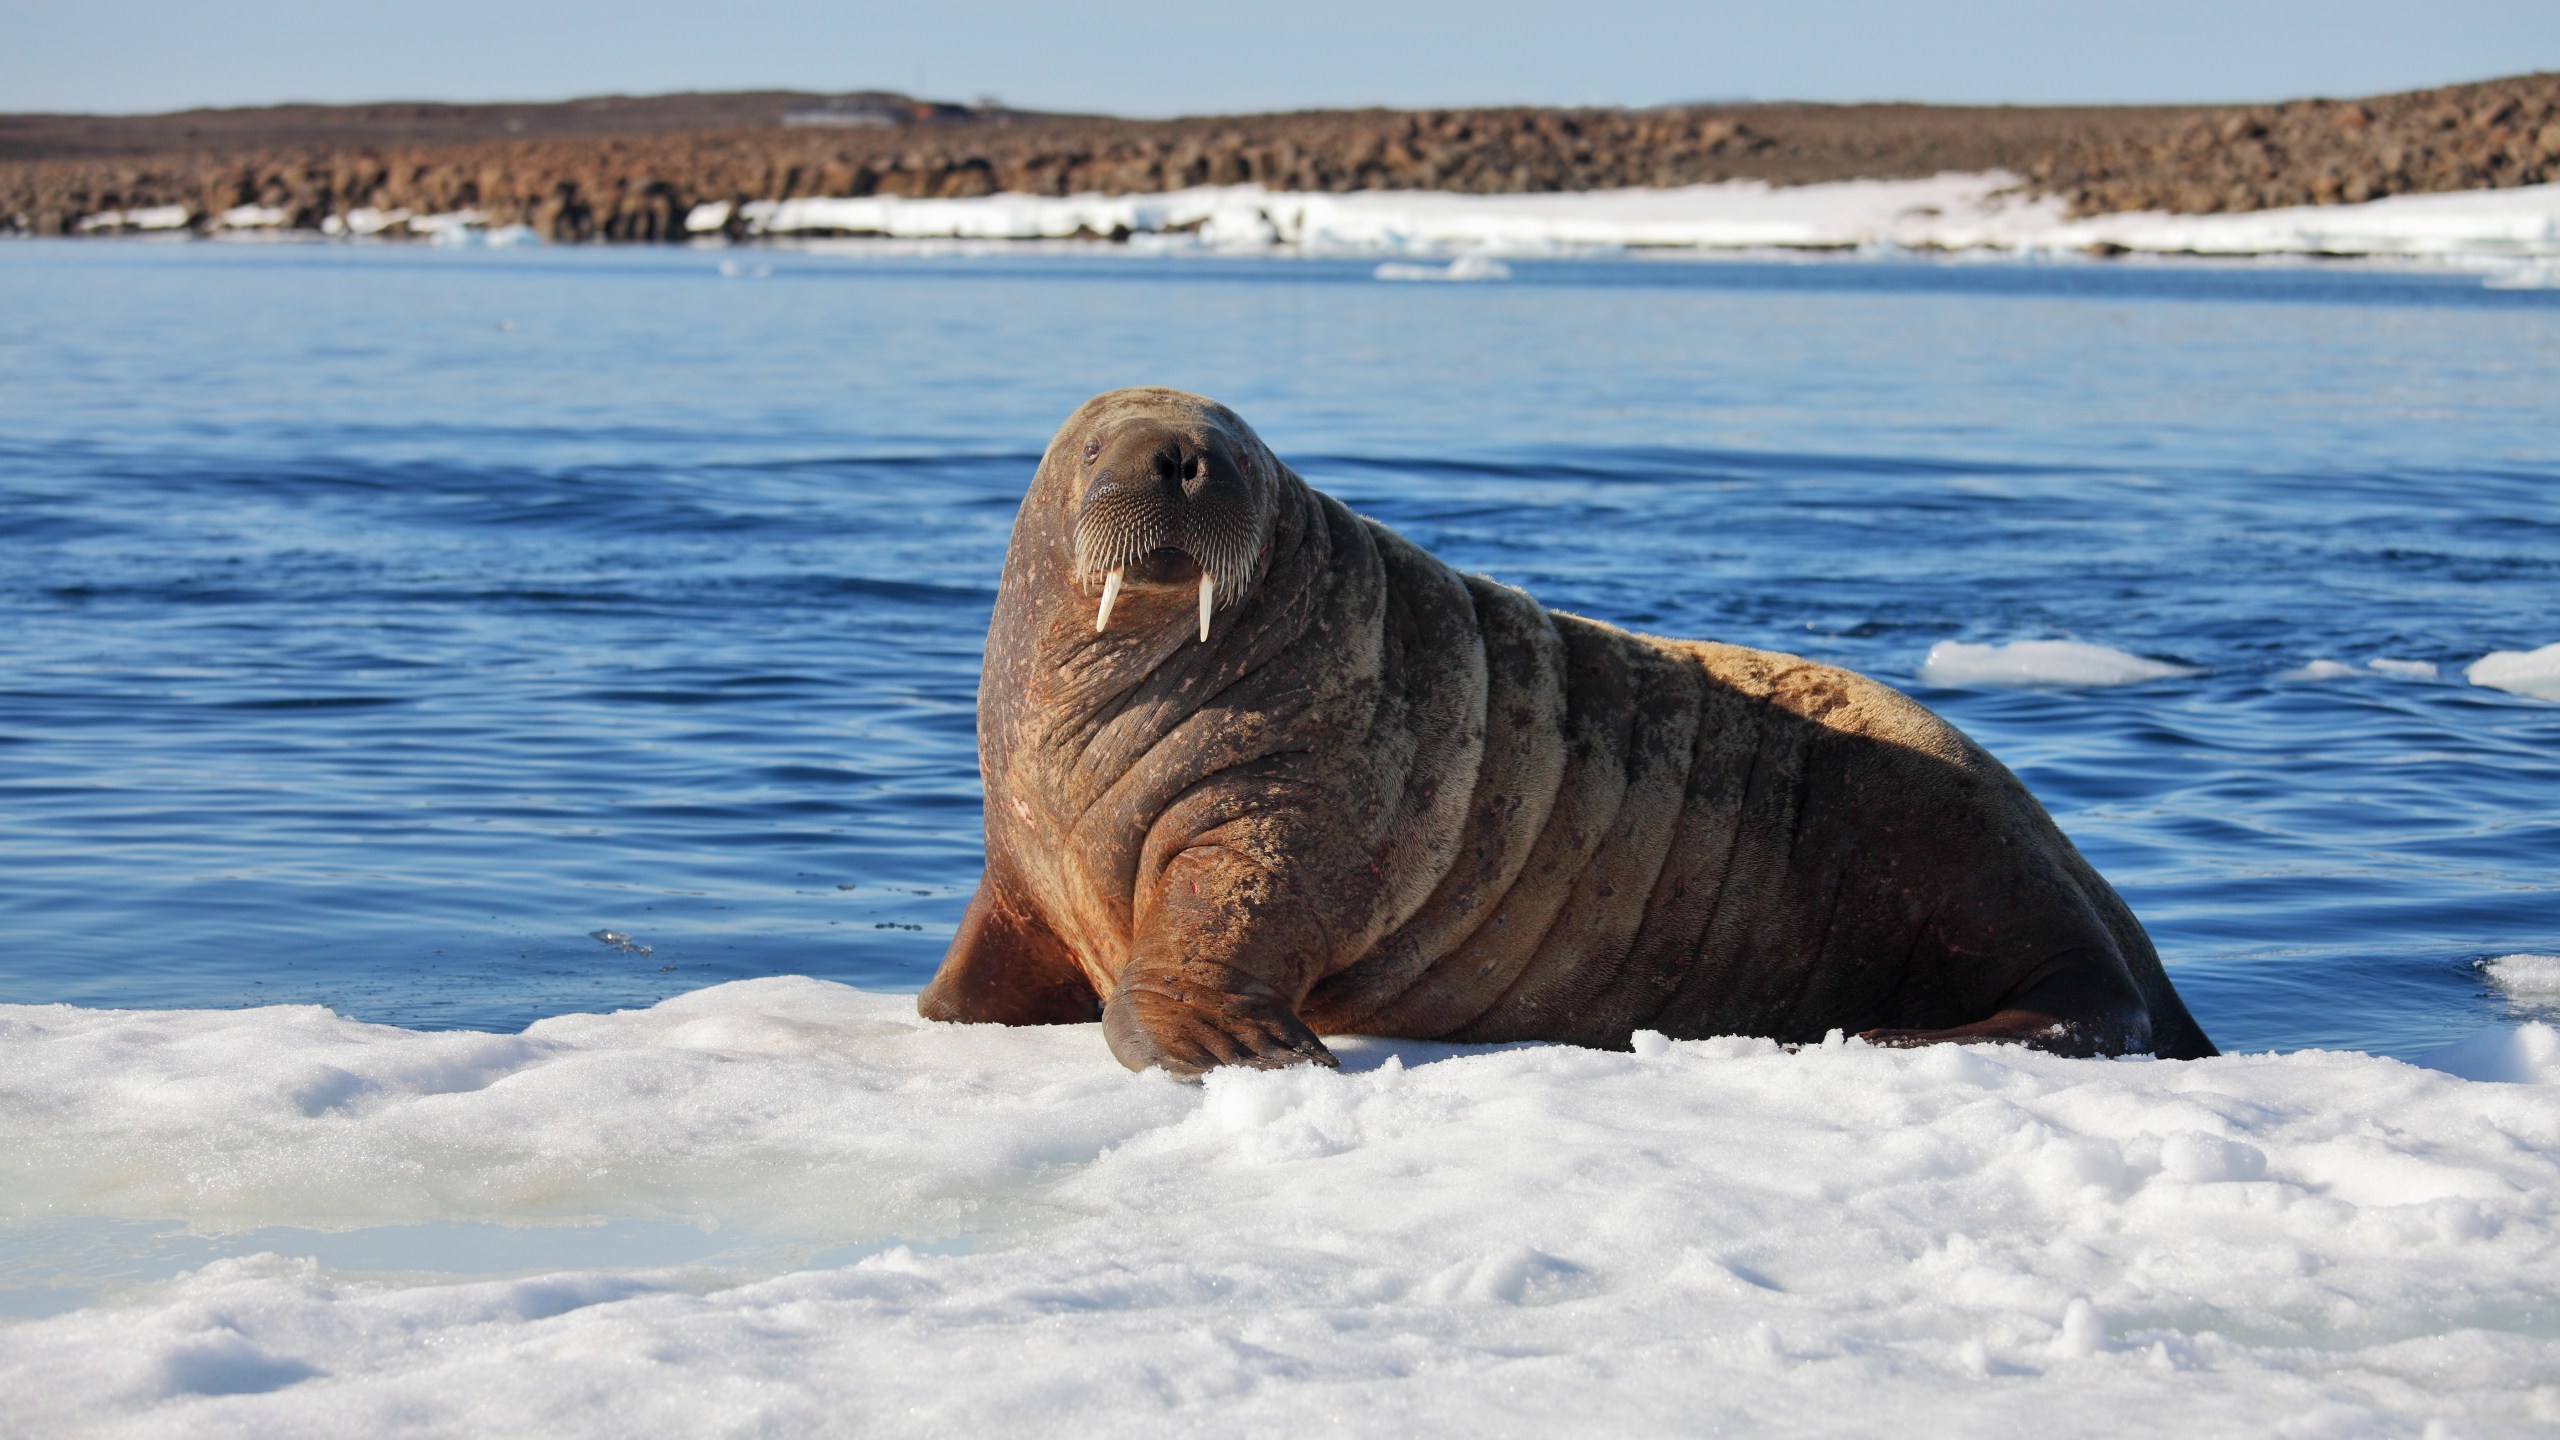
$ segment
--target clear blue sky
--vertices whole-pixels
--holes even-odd
[[[1015,105],[1149,116],[1321,106],[1524,102],[1642,104],[1709,98],[2051,102],[2229,100],[2360,94],[2560,67],[2560,0],[2136,0],[1771,1],[1678,4],[1636,0],[1531,5],[1498,0],[1280,0],[1233,6],[1202,0],[958,0],[900,5],[692,0],[0,0],[0,110],[142,111],[283,101],[555,99],[589,94],[737,88],[890,89],[943,98],[999,97]]]

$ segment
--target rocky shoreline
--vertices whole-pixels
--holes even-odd
[[[1621,109],[1366,110],[1144,121],[979,109],[881,94],[825,96],[786,92],[585,100],[554,105],[281,107],[142,117],[0,116],[0,230],[39,235],[234,228],[397,234],[456,213],[559,241],[680,241],[699,208],[808,197],[1144,194],[1226,183],[1314,193],[1386,190],[1511,194],[1676,186],[1745,178],[1780,185],[2006,170],[2082,215],[2150,210],[2207,214],[2560,182],[2560,74],[2540,74],[2380,97],[2239,106],[2063,107],[1760,104]]]

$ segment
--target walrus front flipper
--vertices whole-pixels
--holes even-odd
[[[1221,1064],[1271,1069],[1311,1062],[1333,1068],[1339,1062],[1271,985],[1232,967],[1205,960],[1184,960],[1161,964],[1128,966],[1103,1013],[1103,1032],[1116,1058],[1133,1071],[1159,1067],[1179,1077],[1194,1078]]]
[[[1049,927],[1026,907],[1006,902],[991,876],[982,879],[932,982],[919,995],[917,1009],[925,1018],[950,1022],[1019,1025],[1090,1023],[1098,1017],[1101,1005],[1090,981]]]
[[[1862,1032],[1861,1038],[1881,1047],[1906,1048],[1942,1043],[2014,1043],[2059,1054],[2078,1057],[2149,1053],[2155,1048],[2152,1018],[2124,968],[2113,956],[2083,952],[2048,965],[2042,978],[2025,985],[1986,1020],[1937,1030],[1879,1028]]]

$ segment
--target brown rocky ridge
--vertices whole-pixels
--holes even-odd
[[[2547,73],[2361,99],[2225,106],[1985,107],[1908,105],[1708,104],[1635,109],[1508,108],[1328,111],[1147,121],[966,107],[874,92],[836,96],[781,92],[600,98],[555,104],[292,106],[137,117],[0,115],[0,230],[62,235],[105,213],[177,206],[163,221],[203,230],[233,206],[272,207],[285,227],[309,230],[363,207],[427,215],[472,210],[556,240],[679,240],[696,204],[819,196],[1137,193],[1253,181],[1275,190],[1423,189],[1475,193],[1556,192],[1753,179],[1779,184],[2006,170],[2084,214],[2150,209],[2199,214],[2560,181],[2560,75]]]

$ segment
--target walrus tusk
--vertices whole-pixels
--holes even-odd
[[[1124,567],[1111,569],[1107,575],[1097,614],[1095,628],[1098,633],[1105,631],[1124,577]]]
[[[1214,579],[1205,569],[1200,580],[1199,601],[1200,639],[1205,644],[1209,639],[1214,593]]]

